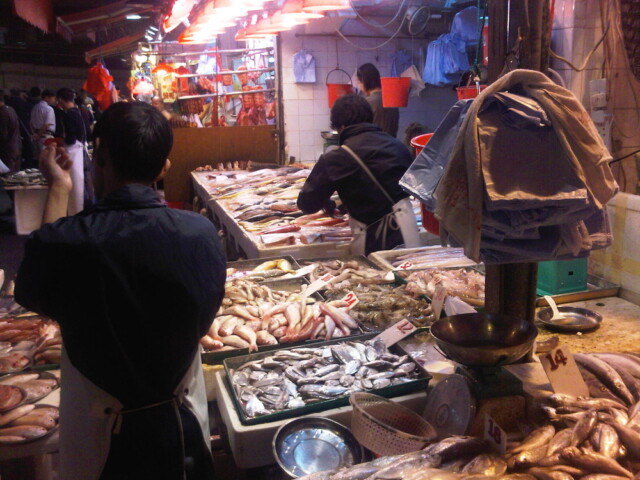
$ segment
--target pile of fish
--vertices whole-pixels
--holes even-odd
[[[0,319],[0,373],[10,373],[22,370],[32,362],[37,365],[48,364],[59,364],[62,345],[62,340],[59,326],[55,321],[32,316],[31,317],[5,318]]]
[[[632,354],[614,353],[595,353],[593,354],[574,354],[574,358],[592,397],[610,399],[628,407],[640,400],[640,357]]]
[[[407,253],[401,253],[396,255],[390,252],[387,259],[393,268],[398,268],[404,264],[404,270],[457,266],[467,266],[476,265],[473,261],[464,256],[463,248],[424,247],[420,249],[412,249]]]
[[[474,305],[480,306],[484,305],[485,289],[485,277],[477,271],[470,268],[459,268],[445,269],[433,268],[431,269],[414,271],[408,274],[405,279],[407,283],[405,288],[408,293],[415,296],[422,295],[433,296],[437,287],[445,287],[448,295],[457,296]]]
[[[226,283],[223,303],[208,332],[200,341],[205,351],[221,351],[236,348],[247,348],[251,351],[256,351],[259,345],[273,345],[322,338],[326,340],[352,335],[360,330],[358,324],[343,308],[348,305],[343,301],[320,302],[311,297],[304,296],[297,292],[288,292],[273,290],[266,286],[244,279],[238,279]]]
[[[295,267],[286,259],[272,259],[264,262],[251,269],[243,269],[239,267],[228,267],[226,272],[227,276],[227,281],[239,278],[249,278],[253,281],[283,279],[294,277],[296,271]]]
[[[418,327],[428,326],[436,320],[430,303],[420,298],[414,298],[407,294],[404,286],[382,285],[354,285],[341,290],[335,290],[325,293],[326,298],[342,298],[352,291],[359,301],[349,311],[350,315],[363,325],[373,330],[383,330],[405,318]]]
[[[40,170],[35,168],[32,168],[19,171],[13,174],[2,177],[0,177],[0,182],[3,182],[5,186],[24,186],[43,185],[47,185],[47,182],[44,176]]]
[[[25,402],[35,401],[49,394],[55,389],[59,387],[59,381],[51,374],[47,374],[39,372],[32,372],[30,371],[7,376],[0,378],[0,385],[16,386],[22,389],[26,394]]]
[[[277,351],[258,360],[247,362],[231,372],[231,383],[245,413],[249,418],[304,406],[309,403],[341,397],[357,391],[379,389],[415,380],[418,375],[415,364],[405,355],[401,356],[390,353],[381,341],[357,342],[353,341],[313,348],[297,348]]]
[[[234,175],[227,174],[207,176],[211,181],[209,192],[240,226],[248,232],[259,236],[260,242],[267,246],[303,244],[326,242],[350,242],[352,238],[347,216],[330,216],[322,212],[306,215],[297,208],[297,197],[311,170],[293,167],[285,167],[276,169],[264,169],[253,172],[238,172]]]
[[[387,278],[388,273],[364,264],[355,259],[344,261],[336,259],[337,260],[316,261],[312,263],[301,261],[302,265],[310,264],[316,266],[309,274],[312,282],[327,274],[331,274],[335,277],[327,283],[325,289],[343,289],[358,285],[384,284],[392,282],[394,279]]]
[[[41,405],[26,404],[18,407],[6,413],[0,414],[0,444],[17,444],[36,439],[45,436],[58,425],[59,411],[57,407]]]

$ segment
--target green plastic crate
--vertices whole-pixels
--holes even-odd
[[[537,294],[541,296],[544,295],[554,295],[582,291],[587,289],[587,258],[580,258],[573,260],[564,260],[539,262],[538,269]]]

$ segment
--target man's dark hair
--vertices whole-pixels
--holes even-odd
[[[17,88],[11,88],[10,91],[10,95],[13,96],[19,96],[20,94],[20,90]]]
[[[51,90],[48,89],[44,89],[41,94],[41,98],[43,99],[49,97],[55,97],[55,93]]]
[[[373,123],[373,113],[368,101],[359,95],[349,94],[338,98],[335,102],[330,113],[331,128],[336,129],[360,123]]]
[[[125,181],[153,182],[161,172],[173,144],[173,134],[169,123],[159,111],[144,102],[118,102],[105,110],[95,126],[93,134],[94,140],[100,138],[99,149],[106,148],[111,162],[116,173]]]
[[[376,66],[370,63],[366,63],[357,68],[357,77],[360,82],[362,82],[364,89],[367,91],[373,90],[377,88],[381,88],[380,74]]]
[[[72,89],[64,87],[60,89],[56,92],[56,97],[66,102],[74,101],[75,97],[75,93]]]
[[[4,103],[5,101],[5,94],[3,89],[0,89],[0,102]]]
[[[35,98],[40,98],[42,93],[40,88],[36,86],[33,86],[29,91],[29,96]]]

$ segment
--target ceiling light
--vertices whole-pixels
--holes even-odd
[[[129,14],[128,16],[127,14],[125,18],[128,20],[140,20],[142,17],[140,15],[136,14]]]

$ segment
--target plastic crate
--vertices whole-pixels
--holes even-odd
[[[551,295],[568,293],[587,290],[587,258],[580,258],[573,260],[566,260],[539,262],[538,269],[537,295]]]

